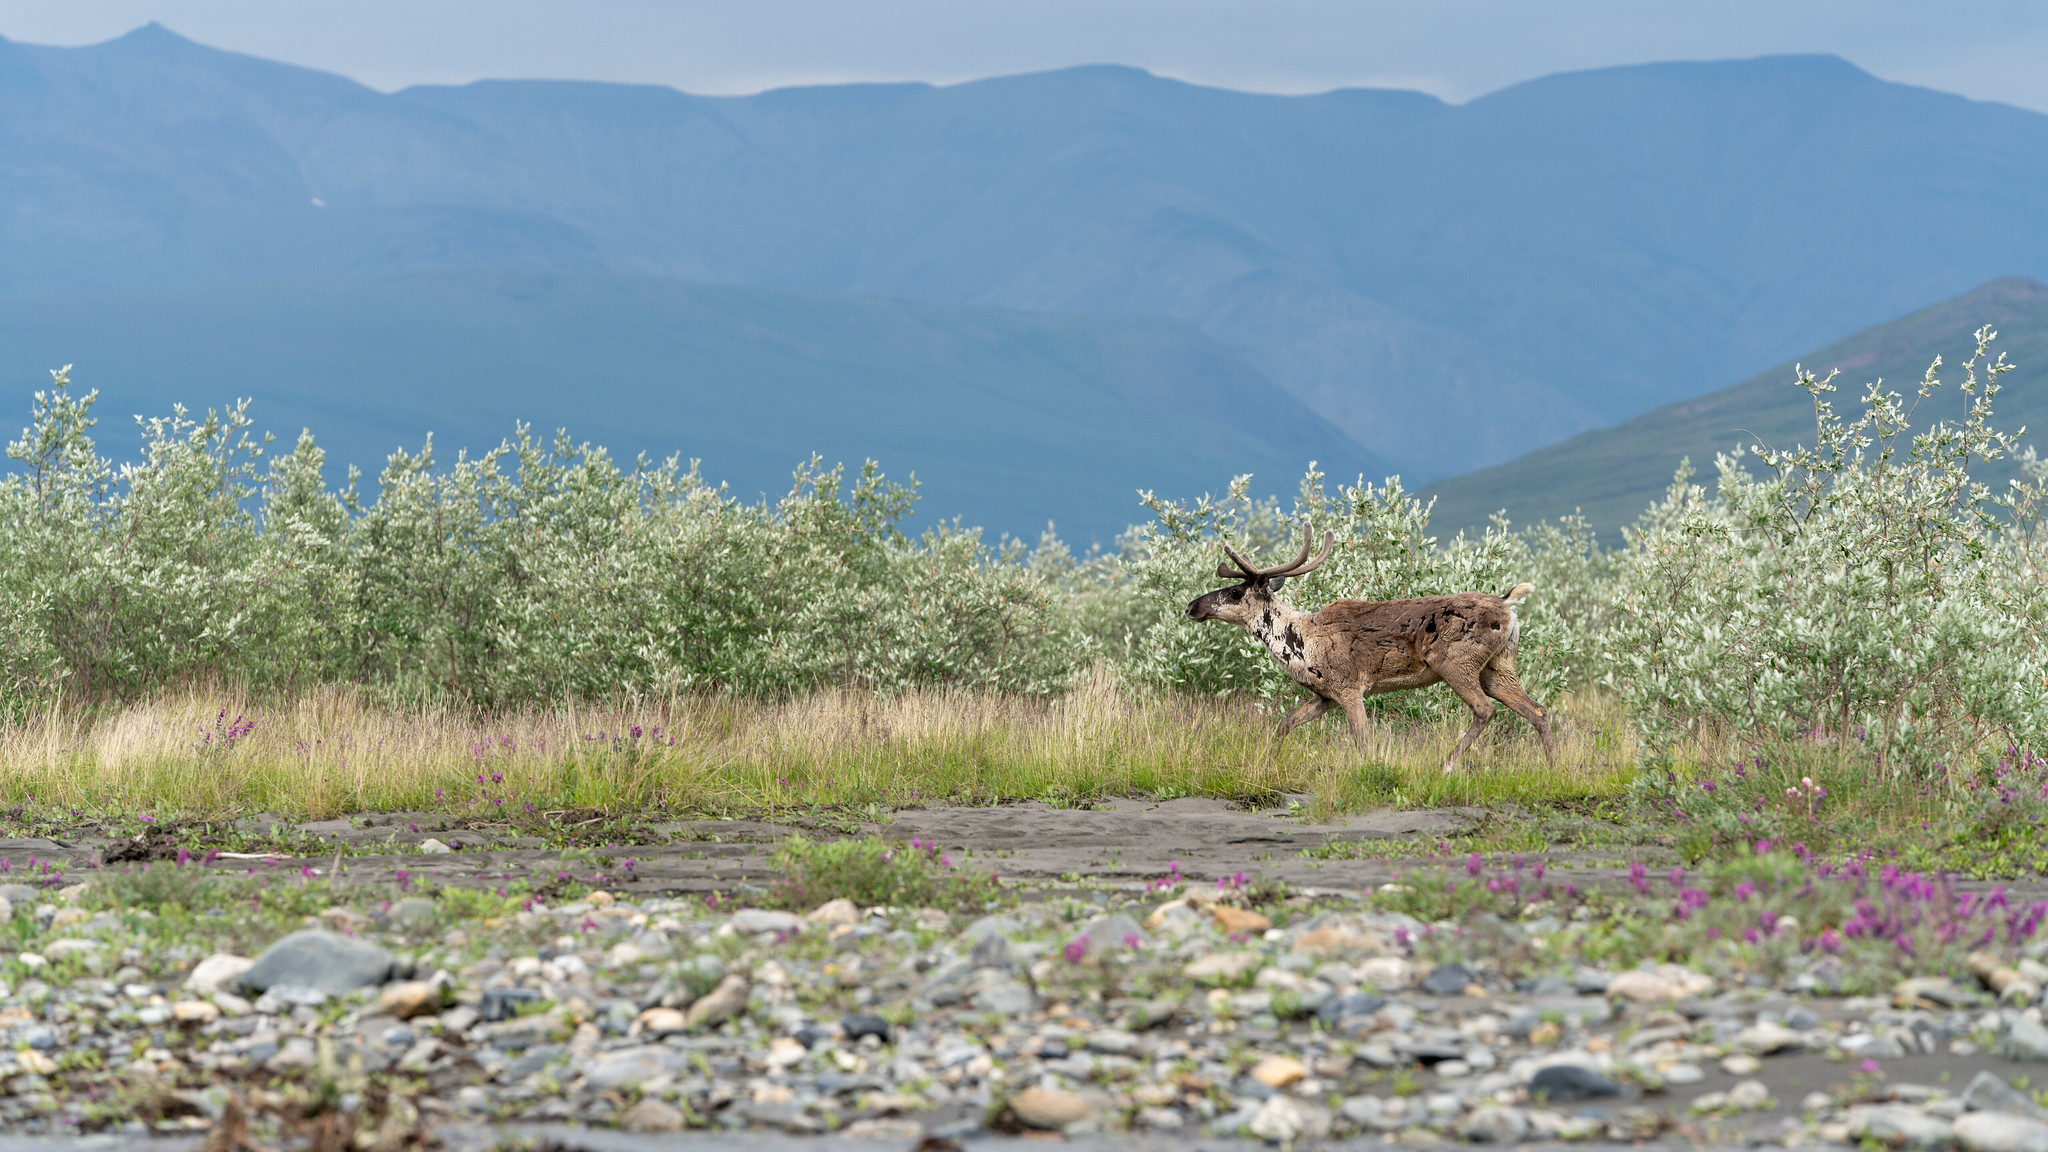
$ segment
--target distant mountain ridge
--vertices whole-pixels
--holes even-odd
[[[1994,402],[1994,425],[2038,445],[2048,428],[2048,284],[2024,278],[2003,278],[1947,301],[1863,331],[1779,365],[1736,385],[1658,409],[1611,428],[1590,431],[1497,467],[1440,482],[1423,490],[1437,499],[1431,523],[1443,535],[1482,527],[1496,510],[1525,526],[1582,511],[1608,545],[1668,488],[1681,461],[1690,459],[1698,483],[1713,484],[1717,453],[1741,455],[1752,472],[1759,471],[1747,448],[1758,443],[1786,447],[1815,441],[1812,399],[1795,384],[1798,365],[1820,376],[1840,370],[1832,400],[1836,413],[1851,421],[1860,414],[1865,385],[1874,379],[1910,398],[1933,358],[1942,357],[1944,386],[1913,414],[1917,432],[1939,419],[1961,420],[1966,405],[1957,388],[1978,327],[1989,323],[1999,334],[1992,348],[2012,365]],[[1999,489],[2013,472],[2011,460],[1982,466],[1971,474]]]
[[[303,426],[328,450],[334,484],[351,462],[372,480],[392,450],[418,451],[430,430],[439,462],[495,446],[522,419],[548,440],[559,427],[629,463],[637,453],[702,459],[704,477],[746,501],[783,495],[794,467],[815,451],[853,466],[873,457],[899,482],[915,472],[928,494],[918,524],[967,515],[968,523],[1034,541],[1050,519],[1072,544],[1110,543],[1126,525],[1146,518],[1137,490],[1190,500],[1245,471],[1259,472],[1267,490],[1288,487],[1311,459],[1342,477],[1372,471],[1378,463],[1328,424],[1198,332],[1168,319],[1035,314],[584,272],[503,270],[426,272],[323,280],[177,287],[121,294],[17,299],[0,308],[0,374],[47,385],[42,369],[90,347],[73,376],[76,389],[102,388],[97,435],[105,450],[126,455],[136,444],[130,413],[165,414],[173,397],[201,408],[253,396],[252,416],[287,448]],[[26,418],[26,389],[5,418]]]
[[[840,85],[710,99],[656,87],[502,80],[381,94],[342,78],[206,48],[153,25],[101,46],[69,49],[0,44],[0,298],[488,268],[584,271],[1051,312],[1169,317],[1193,326],[1414,483],[1468,472],[1668,403],[2000,275],[2048,275],[2048,116],[1880,81],[1830,56],[1649,65],[1546,77],[1455,107],[1413,92],[1351,90],[1290,98],[1206,89],[1106,65],[953,85]],[[440,386],[490,400],[483,382],[450,378]]]

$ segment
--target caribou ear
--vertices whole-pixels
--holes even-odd
[[[1266,581],[1266,586],[1269,592],[1277,592],[1283,588],[1287,580],[1287,577],[1275,577]]]

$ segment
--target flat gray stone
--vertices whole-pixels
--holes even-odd
[[[986,982],[972,997],[971,1002],[976,1010],[1008,1016],[1021,1016],[1036,1011],[1039,1006],[1038,999],[1030,987],[1016,980],[1004,977]]]
[[[1882,1144],[1912,1148],[1939,1148],[1948,1144],[1954,1135],[1951,1123],[1904,1105],[1877,1105],[1848,1109],[1847,1122],[1850,1136],[1856,1140],[1872,1139]]]
[[[1968,1152],[2048,1152],[2048,1125],[2026,1117],[1998,1111],[1968,1112],[1953,1123],[1953,1136]]]
[[[409,897],[396,902],[391,908],[389,914],[391,920],[402,928],[417,931],[432,926],[439,915],[439,907],[433,900],[421,897]]]
[[[2004,1054],[2013,1060],[2041,1062],[2048,1061],[2048,1027],[2022,1016],[2014,1019],[2008,1030],[2003,1046]]]
[[[1616,1097],[1623,1093],[1620,1085],[1590,1069],[1571,1064],[1560,1064],[1540,1069],[1531,1079],[1528,1089],[1532,1099],[1553,1104],[1565,1103],[1603,1097]]]
[[[729,923],[734,932],[749,935],[768,933],[796,934],[803,930],[804,924],[801,918],[792,913],[782,911],[758,909],[744,909],[737,912],[730,918]]]
[[[1423,991],[1439,996],[1461,996],[1465,989],[1476,981],[1476,974],[1463,965],[1454,963],[1436,966],[1421,982],[1420,987]]]
[[[392,977],[395,960],[387,951],[368,941],[320,930],[305,930],[285,936],[265,950],[241,979],[241,986],[260,993],[280,984],[317,989],[332,996],[362,988],[380,986]]]
[[[1522,1140],[1528,1133],[1530,1125],[1526,1115],[1517,1108],[1489,1105],[1480,1107],[1470,1114],[1458,1128],[1458,1135],[1464,1139],[1480,1143],[1513,1144]]]
[[[1988,1071],[1979,1071],[1960,1096],[1963,1107],[1970,1112],[1998,1112],[2035,1120],[2048,1120],[2048,1114],[2027,1095],[2012,1087],[2005,1079]]]
[[[1090,937],[1090,953],[1099,955],[1117,952],[1133,946],[1141,946],[1149,942],[1149,938],[1138,923],[1123,912],[1095,917],[1084,923],[1076,934]]]
[[[1015,918],[1000,914],[990,914],[977,919],[960,933],[960,940],[970,943],[978,943],[992,935],[1006,937],[1012,937],[1024,930],[1024,925]]]
[[[587,1085],[591,1090],[601,1091],[650,1080],[662,1074],[681,1072],[690,1065],[689,1053],[660,1046],[647,1045],[601,1053],[590,1062],[586,1071]]]

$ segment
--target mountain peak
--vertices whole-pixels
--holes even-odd
[[[155,52],[175,51],[186,52],[195,50],[208,51],[206,47],[170,29],[162,23],[153,20],[101,45],[104,47],[120,47]]]

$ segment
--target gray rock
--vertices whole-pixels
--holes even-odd
[[[1953,1137],[1952,1125],[1947,1121],[1930,1116],[1919,1110],[1902,1104],[1850,1107],[1847,1117],[1848,1134],[1855,1140],[1871,1139],[1883,1144],[1913,1148],[1938,1148],[1947,1145]]]
[[[1317,1018],[1325,1023],[1334,1024],[1351,1017],[1369,1016],[1379,1011],[1385,1004],[1384,998],[1366,993],[1356,992],[1345,996],[1330,999],[1321,1004],[1315,1011]]]
[[[1563,1064],[1539,1069],[1528,1084],[1531,1099],[1556,1104],[1596,1098],[1621,1096],[1622,1092],[1620,1085],[1592,1070],[1577,1065]]]
[[[38,901],[38,890],[28,885],[15,883],[0,885],[0,899],[5,899],[15,908],[33,908]]]
[[[1527,1117],[1521,1110],[1510,1107],[1488,1105],[1476,1109],[1458,1126],[1457,1133],[1461,1138],[1479,1143],[1513,1144],[1522,1140],[1528,1133],[1530,1125]]]
[[[1117,913],[1093,918],[1082,925],[1077,934],[1090,937],[1090,954],[1105,955],[1149,943],[1149,939],[1138,923],[1128,915]]]
[[[2001,1049],[2008,1058],[2020,1061],[2048,1062],[2048,1028],[2023,1016],[2013,1018]]]
[[[1887,1035],[1865,1032],[1843,1037],[1839,1045],[1846,1054],[1859,1059],[1901,1059],[1905,1054],[1899,1044]]]
[[[1804,1037],[1782,1025],[1765,1021],[1743,1030],[1735,1038],[1736,1043],[1745,1050],[1760,1055],[1769,1055],[1786,1051],[1801,1051],[1805,1045]]]
[[[1038,1009],[1038,998],[1030,987],[1017,980],[1004,976],[984,983],[972,996],[971,1003],[975,1009],[1007,1016],[1026,1015]]]
[[[946,962],[932,969],[925,977],[919,988],[919,995],[940,1008],[957,1003],[971,994],[963,987],[970,975],[977,969],[971,957],[961,957]]]
[[[1548,1015],[1555,1016],[1571,1026],[1603,1023],[1611,1019],[1614,1013],[1614,1006],[1603,997],[1585,996],[1540,1000],[1529,1003],[1526,1008],[1540,1017]]]
[[[1327,1111],[1313,1104],[1289,1096],[1277,1094],[1267,1098],[1246,1126],[1252,1134],[1270,1142],[1290,1144],[1298,1140],[1319,1140],[1329,1134],[1332,1118]]]
[[[1018,966],[1010,940],[1004,935],[992,933],[986,935],[975,944],[968,959],[975,969],[998,969],[1005,972],[1015,972]]]
[[[483,993],[479,1007],[481,1019],[487,1023],[496,1023],[511,1019],[519,1013],[521,1006],[541,1003],[542,997],[538,991],[521,988],[499,987],[486,989]]]
[[[432,927],[439,915],[439,907],[433,900],[421,897],[408,897],[397,902],[390,908],[389,917],[393,923],[406,931],[417,931]]]
[[[1024,925],[1013,917],[997,914],[980,917],[960,933],[961,941],[972,944],[978,944],[990,936],[1012,937],[1024,930]]]
[[[1953,1136],[1968,1152],[2048,1152],[2048,1125],[2034,1119],[2001,1111],[1976,1111],[1958,1118],[1952,1125]]]
[[[728,923],[735,933],[750,935],[773,933],[792,935],[803,931],[804,923],[801,918],[790,912],[759,909],[743,909],[733,914]]]
[[[1338,1111],[1342,1117],[1361,1127],[1369,1126],[1383,1115],[1385,1104],[1381,1097],[1370,1095],[1362,1095],[1346,1098]]]
[[[1998,1112],[2035,1120],[2048,1120],[2048,1114],[2028,1096],[2012,1087],[2005,1079],[1988,1071],[1979,1071],[1961,1095],[1961,1103],[1966,1110],[1974,1112]]]
[[[654,1079],[660,1075],[682,1072],[690,1066],[690,1053],[650,1045],[599,1053],[586,1067],[587,1086],[594,1091],[602,1091]]]
[[[1422,981],[1420,987],[1423,991],[1439,996],[1460,996],[1468,986],[1476,982],[1476,974],[1463,965],[1456,963],[1436,966]]]
[[[1382,1042],[1368,1042],[1356,1048],[1355,1057],[1377,1068],[1392,1068],[1404,1063],[1389,1044]]]
[[[1465,1055],[1465,1048],[1460,1045],[1422,1040],[1403,1040],[1394,1041],[1394,1050],[1409,1059],[1432,1065],[1454,1060],[1462,1061]]]
[[[395,961],[389,953],[368,941],[320,930],[303,930],[289,935],[271,945],[241,977],[241,986],[260,993],[278,984],[310,987],[333,996],[382,984],[392,977]]]
[[[284,1014],[294,1007],[319,1007],[327,1002],[329,996],[319,989],[295,984],[279,983],[273,985],[258,998],[254,1006],[257,1012],[269,1015]]]
[[[1613,978],[1611,973],[1588,967],[1581,967],[1574,974],[1572,982],[1575,990],[1582,995],[1595,996],[1604,994]]]
[[[887,1021],[879,1016],[868,1014],[850,1014],[842,1019],[841,1028],[847,1041],[856,1042],[867,1035],[875,1035],[885,1044],[890,1041],[892,1033],[891,1028]]]
[[[1728,1106],[1741,1111],[1754,1111],[1764,1108],[1771,1099],[1769,1090],[1761,1081],[1753,1079],[1744,1079],[1727,1092]]]
[[[1090,1033],[1087,1037],[1087,1047],[1093,1052],[1120,1055],[1128,1055],[1140,1047],[1140,1040],[1132,1034],[1118,1029],[1109,1028]]]

